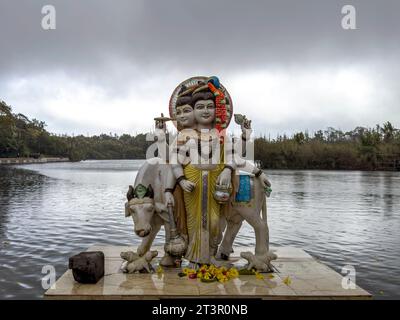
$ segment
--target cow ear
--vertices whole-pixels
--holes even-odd
[[[169,222],[169,216],[167,208],[163,203],[156,202],[155,205],[155,210],[164,221]]]
[[[132,186],[130,184],[126,197],[127,195],[127,199],[128,201],[132,199],[133,197],[134,199],[134,190]]]
[[[146,191],[145,197],[148,197],[153,199],[154,197],[154,191],[151,185],[151,183],[147,188],[147,193]]]
[[[125,205],[125,217],[129,217],[131,214],[131,212],[129,210],[129,202],[126,202]]]

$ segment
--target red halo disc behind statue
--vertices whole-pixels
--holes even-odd
[[[169,114],[171,119],[173,119],[174,126],[177,127],[175,117],[176,106],[176,102],[178,97],[178,94],[183,86],[190,87],[198,84],[199,81],[206,82],[209,77],[201,76],[196,76],[185,80],[178,85],[174,90],[171,96],[169,103]],[[233,103],[228,91],[226,89],[221,83],[220,88],[224,94],[227,101],[226,105],[227,115],[227,123],[226,128],[228,127],[232,117],[233,113]]]

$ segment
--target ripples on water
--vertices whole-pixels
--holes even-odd
[[[136,173],[142,162],[137,160],[123,161],[87,161],[76,163],[37,164],[14,167],[0,167],[0,299],[13,298],[42,298],[44,291],[41,286],[42,266],[50,264],[56,268],[57,278],[67,269],[69,256],[84,250],[93,244],[128,245],[139,243],[139,239],[133,233],[133,222],[124,216],[125,195],[129,184],[133,184]],[[400,172],[312,171],[274,171],[266,171],[273,185],[273,192],[268,203],[268,214],[271,240],[272,244],[297,246],[305,250],[339,272],[344,265],[349,264],[356,266],[356,283],[371,292],[377,298],[400,298],[400,216]],[[250,227],[245,223],[236,239],[236,245],[250,245],[255,241]],[[162,244],[164,234],[160,233],[154,242]]]

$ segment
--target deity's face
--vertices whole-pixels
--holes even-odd
[[[179,125],[180,126],[184,128],[191,128],[194,126],[195,122],[194,110],[193,109],[190,105],[186,104],[181,106],[176,107],[176,119]]]
[[[207,127],[211,128],[211,124],[214,122],[215,116],[215,104],[213,100],[209,99],[210,100],[199,100],[195,103],[194,108],[194,116],[196,121],[200,126],[200,128],[207,128]]]

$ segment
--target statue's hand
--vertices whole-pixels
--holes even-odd
[[[192,182],[188,180],[184,179],[180,181],[179,184],[182,188],[184,191],[188,192],[192,192],[194,189],[196,185]]]
[[[245,116],[241,125],[242,135],[242,139],[249,140],[252,132],[251,125],[251,120],[248,120]]]
[[[262,173],[259,178],[260,178],[260,179],[262,182],[264,186],[264,188],[269,187],[271,187],[271,183],[270,182],[267,178],[265,174],[266,173]]]
[[[164,193],[165,197],[165,205],[168,206],[168,204],[172,204],[173,207],[175,205],[174,201],[174,197],[172,193],[168,191]]]
[[[166,130],[166,122],[162,120],[156,120],[155,123],[155,127],[156,129],[160,129],[164,131]]]
[[[243,123],[242,121],[241,127],[242,131],[247,130],[245,129],[250,130],[251,130],[251,120],[247,119],[244,115]]]
[[[216,183],[219,185],[229,186],[231,182],[231,170],[229,168],[225,168],[218,177]]]

